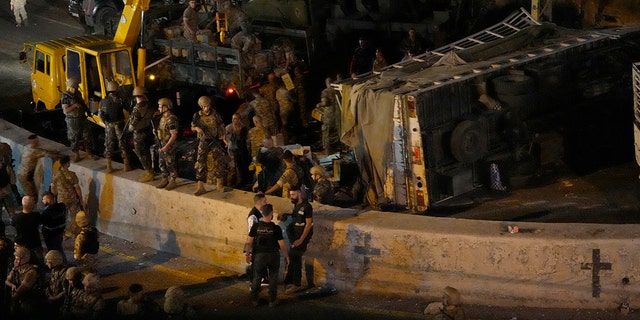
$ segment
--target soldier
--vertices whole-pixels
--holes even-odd
[[[265,194],[269,195],[274,193],[280,189],[282,198],[287,198],[289,195],[289,191],[299,186],[301,180],[298,174],[298,171],[294,161],[294,157],[290,150],[286,150],[282,156],[282,160],[284,163],[286,168],[280,177],[275,184],[270,187],[265,193]]]
[[[38,273],[36,267],[30,263],[30,259],[31,255],[29,249],[22,247],[16,247],[14,254],[14,266],[5,281],[5,285],[11,290],[11,298],[10,311],[15,317],[28,319],[37,316],[39,312],[38,307],[39,301],[37,291],[35,287],[38,277]]]
[[[51,186],[51,190],[58,200],[64,204],[67,210],[67,225],[65,233],[65,236],[69,237],[77,235],[80,231],[80,229],[75,222],[75,218],[77,213],[82,210],[83,206],[82,201],[83,198],[82,191],[79,185],[79,180],[75,172],[69,170],[70,162],[70,157],[65,155],[59,160],[60,164],[60,168],[54,175]]]
[[[129,299],[122,299],[117,303],[116,314],[124,319],[144,319],[148,317],[152,319],[157,318],[160,314],[160,307],[152,300],[146,298],[142,284],[134,283],[130,285],[128,290],[129,294]]]
[[[105,147],[104,156],[106,160],[106,172],[109,173],[113,172],[111,159],[116,141],[124,163],[124,170],[129,171],[132,169],[130,165],[125,143],[122,138],[124,125],[124,116],[122,99],[117,95],[118,83],[114,81],[109,81],[106,86],[107,96],[99,102],[99,115],[105,125]]]
[[[279,107],[278,102],[276,98],[276,93],[277,89],[276,82],[277,76],[272,72],[267,75],[267,83],[261,86],[259,90],[260,95],[268,101],[270,109],[273,114],[274,118],[274,122],[272,127],[269,127],[268,121],[265,115],[267,113],[260,114],[265,122],[265,126],[266,126],[271,130],[270,134],[274,135],[280,132],[280,128]],[[255,105],[256,109],[255,113],[258,113],[257,105]],[[266,110],[266,107],[261,108]]]
[[[4,284],[7,278],[8,273],[12,264],[13,263],[9,263],[13,260],[14,254],[14,245],[10,238],[6,238],[5,228],[5,224],[0,224],[0,283]],[[0,315],[4,319],[6,319],[8,310],[7,310],[9,298],[10,296],[8,291],[4,286],[0,291]]]
[[[329,154],[335,151],[339,141],[340,125],[340,116],[339,109],[337,105],[333,89],[331,88],[332,78],[328,76],[325,80],[326,88],[321,93],[321,102],[317,104],[316,108],[320,109],[322,114],[322,142],[324,151]]]
[[[16,27],[27,26],[28,26],[27,19],[28,18],[27,13],[25,8],[27,0],[11,0],[10,2],[10,6],[11,10],[14,14],[16,22]]]
[[[44,150],[39,147],[40,143],[37,135],[29,135],[28,140],[29,144],[25,146],[22,153],[21,160],[17,173],[17,177],[25,194],[31,196],[37,196],[38,192],[35,184],[34,177],[35,170],[39,159],[46,156],[52,156],[53,154]]]
[[[278,130],[278,121],[276,117],[276,113],[274,108],[272,104],[257,90],[253,90],[252,94],[254,98],[249,104],[249,107],[244,111],[244,116],[247,116],[252,111],[261,118],[261,122],[264,127],[268,132],[267,133],[268,136],[275,135]]]
[[[466,318],[461,301],[461,296],[458,290],[452,287],[448,286],[444,288],[443,297],[443,301],[430,303],[424,311],[424,312],[429,320],[465,320]]]
[[[13,192],[13,187],[16,182],[16,177],[12,165],[12,150],[9,144],[0,141],[0,212],[4,205],[11,222],[15,211],[16,205],[15,200],[15,196]],[[5,222],[0,221],[0,225]]]
[[[83,290],[74,288],[72,294],[72,298],[70,314],[75,319],[100,319],[104,315],[105,301],[101,294],[100,278],[97,273],[87,273],[82,279]]]
[[[213,159],[213,169],[216,182],[217,190],[221,192],[225,192],[224,183],[224,179],[227,175],[229,158],[225,150],[228,144],[226,137],[224,124],[219,114],[213,108],[213,102],[208,96],[201,96],[198,101],[201,110],[195,113],[192,120],[191,126],[198,134],[199,140],[197,158],[195,166],[197,185],[194,195],[198,196],[207,192],[204,185],[207,175],[207,158],[209,153],[212,153]]]
[[[191,42],[196,42],[196,34],[198,30],[198,25],[200,21],[197,11],[195,9],[198,3],[197,0],[190,0],[188,4],[190,5],[184,10],[183,15],[183,22],[184,30],[183,34],[186,39]]]
[[[254,127],[249,130],[247,136],[247,147],[250,152],[251,157],[254,161],[259,152],[262,145],[262,141],[266,138],[271,136],[267,128],[263,124],[262,116],[256,115],[252,118]]]
[[[67,267],[64,263],[64,256],[62,252],[57,250],[50,250],[45,256],[45,265],[51,270],[50,277],[46,287],[44,289],[48,308],[47,311],[52,312],[52,314],[57,315],[62,308],[65,296],[66,282],[65,276]]]
[[[284,141],[284,145],[289,144],[294,132],[293,128],[297,127],[296,121],[292,118],[295,112],[295,107],[294,102],[289,95],[289,91],[282,80],[278,78],[276,81],[276,99],[278,103],[279,109],[280,120]]]
[[[86,152],[88,153],[89,157],[93,158],[91,147],[91,142],[86,117],[87,107],[78,88],[79,84],[79,80],[75,78],[69,78],[67,81],[67,90],[62,93],[61,103],[64,114],[65,114],[67,127],[67,136],[72,148],[74,154],[73,161],[76,162],[81,160],[79,153],[79,146],[82,141]]]
[[[85,272],[95,272],[96,268],[97,260],[96,260],[99,249],[98,232],[95,226],[90,223],[89,220],[84,211],[80,211],[76,216],[76,222],[81,229],[80,233],[76,237],[74,245],[74,258],[79,268]]]
[[[310,170],[311,177],[314,181],[313,193],[312,194],[312,199],[322,204],[332,204],[334,199],[334,195],[332,183],[328,178],[326,171],[324,167],[320,165],[314,165]]]
[[[148,105],[148,99],[146,95],[146,89],[142,87],[134,87],[133,94],[136,100],[136,104],[131,113],[128,130],[133,132],[135,151],[146,173],[137,180],[140,182],[146,182],[153,181],[154,177],[151,158],[150,147],[152,144],[153,136],[151,122],[155,114],[155,110]]]
[[[167,190],[172,190],[177,186],[176,179],[178,175],[176,163],[176,142],[178,134],[178,118],[172,113],[173,105],[172,101],[167,98],[161,98],[158,102],[158,110],[162,116],[157,131],[157,137],[160,144],[158,154],[159,152],[159,164],[162,175],[162,179],[156,188],[164,188]]]

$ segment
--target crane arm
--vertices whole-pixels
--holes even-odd
[[[143,12],[149,9],[150,0],[125,0],[125,4],[114,38],[114,42],[125,45],[130,47],[134,47],[142,27],[143,19]]]

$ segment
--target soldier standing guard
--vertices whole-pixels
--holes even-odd
[[[159,164],[162,174],[162,179],[156,188],[164,188],[167,190],[172,190],[177,186],[176,181],[177,175],[178,177],[176,162],[176,151],[175,144],[178,134],[178,118],[172,113],[173,105],[171,100],[167,98],[161,98],[158,102],[158,110],[162,116],[157,131],[157,137],[160,144],[158,147],[159,149]]]
[[[68,89],[62,93],[61,103],[63,111],[66,117],[67,131],[67,136],[72,148],[74,154],[73,163],[81,160],[79,153],[79,146],[82,140],[86,152],[88,153],[89,157],[93,158],[91,147],[91,142],[85,113],[88,109],[78,89],[79,84],[79,80],[75,78],[69,78],[67,81],[67,85]]]
[[[132,169],[130,165],[129,160],[124,141],[121,139],[124,125],[124,116],[122,99],[117,95],[118,85],[116,81],[109,81],[106,86],[107,92],[107,96],[99,102],[99,115],[105,125],[105,148],[104,155],[106,159],[106,169],[107,173],[113,172],[111,158],[115,142],[117,142],[124,164],[124,170],[129,171]]]
[[[80,231],[75,219],[77,213],[82,210],[82,191],[79,185],[79,181],[77,176],[74,172],[69,170],[70,162],[69,156],[64,155],[60,160],[60,168],[53,176],[51,188],[52,193],[56,196],[57,200],[63,203],[66,207],[68,215],[67,226],[65,233],[65,237],[70,237],[73,235],[77,235]]]
[[[134,87],[133,94],[136,100],[136,104],[131,113],[128,130],[133,132],[135,151],[146,173],[137,180],[140,182],[146,182],[153,181],[154,179],[150,149],[152,144],[153,137],[151,121],[152,121],[156,111],[148,105],[148,99],[146,95],[146,89],[142,87]]]
[[[208,96],[201,96],[198,101],[201,110],[195,113],[192,120],[191,126],[198,134],[199,140],[197,157],[195,166],[197,185],[194,195],[198,196],[207,192],[204,185],[207,175],[207,158],[209,153],[212,153],[213,159],[213,169],[216,182],[217,190],[221,192],[225,191],[223,183],[228,171],[228,164],[230,160],[225,150],[228,144],[226,140],[224,123],[221,117],[213,108],[213,102]]]

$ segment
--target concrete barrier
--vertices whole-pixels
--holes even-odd
[[[331,284],[340,290],[375,293],[421,296],[426,300],[439,298],[444,287],[450,285],[462,291],[464,302],[485,305],[580,308],[615,308],[623,301],[632,302],[640,293],[639,227],[633,225],[518,223],[519,233],[512,234],[507,231],[507,224],[502,222],[453,219],[337,208],[314,204],[314,235],[305,259],[313,270],[316,285]],[[136,183],[141,171],[104,173],[104,161],[85,160],[70,166],[77,173],[87,202],[87,212],[94,217],[101,232],[167,252],[224,267],[237,272],[244,272],[245,264],[242,252],[247,232],[246,216],[252,205],[252,194],[236,190],[225,193],[210,192],[200,197],[192,196],[194,185],[188,181],[173,191],[155,189],[155,183]],[[25,142],[29,133],[6,123],[0,130],[3,141],[10,142],[18,159],[21,144]],[[269,197],[277,212],[289,211],[292,206],[286,199]],[[43,180],[47,180],[48,169],[44,170]],[[51,166],[50,160],[41,165]]]

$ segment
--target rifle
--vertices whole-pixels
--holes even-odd
[[[65,296],[63,307],[63,314],[66,315],[70,314],[72,305],[72,301],[71,297],[73,288],[72,284],[69,281],[68,285],[67,292]]]
[[[203,133],[203,138],[207,139],[211,141],[208,146],[209,148],[213,145],[215,145],[223,150],[227,150],[226,146],[223,146],[219,139],[217,138],[212,137],[206,129],[205,131],[206,126],[202,121],[200,116],[197,116],[195,120],[197,126],[201,128]]]
[[[122,140],[126,134],[127,134],[129,129],[128,129],[131,119],[131,115],[130,115],[127,120],[124,127],[123,126],[122,132],[120,136],[119,138],[118,136],[118,141],[122,141]]]
[[[154,124],[153,118],[151,121],[152,133],[154,137],[155,142],[159,149],[163,147],[163,145],[159,138],[158,139],[157,131],[155,127],[155,122]]]

